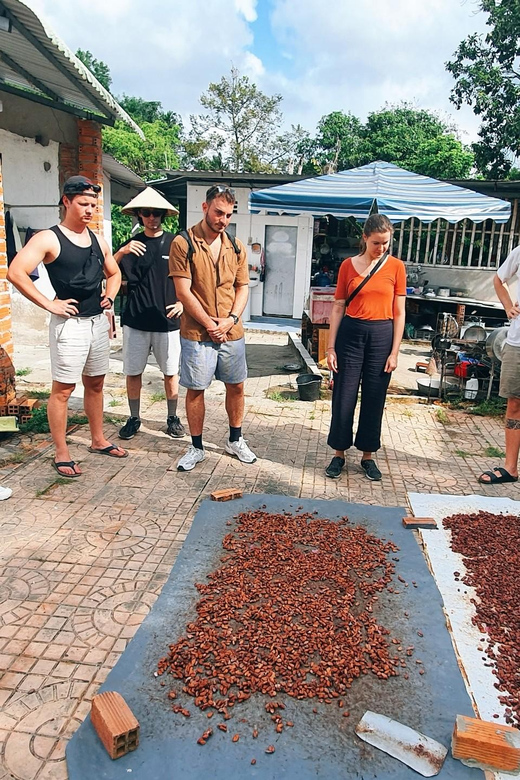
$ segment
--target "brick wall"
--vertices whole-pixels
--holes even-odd
[[[10,402],[15,396],[15,371],[12,363],[13,349],[11,314],[11,300],[8,282],[6,278],[7,268],[6,238],[1,161],[0,156],[0,408]]]
[[[102,142],[101,127],[98,123],[87,120],[78,119],[78,167],[76,173],[83,174],[102,187],[103,183],[102,150]],[[98,206],[94,218],[90,224],[90,228],[95,232],[102,235],[103,233],[103,189],[98,196]]]
[[[78,173],[78,151],[77,144],[60,143],[59,150],[59,169],[60,191],[61,192],[64,183],[69,177]]]

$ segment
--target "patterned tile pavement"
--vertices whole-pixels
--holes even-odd
[[[190,474],[179,474],[174,467],[187,442],[169,439],[163,431],[164,403],[152,403],[151,394],[160,387],[160,374],[152,368],[142,413],[144,421],[140,434],[128,443],[130,458],[119,460],[87,454],[88,432],[83,426],[71,434],[72,456],[82,462],[84,477],[62,485],[50,467],[51,447],[41,447],[41,455],[11,470],[1,469],[2,481],[14,489],[12,499],[0,503],[0,780],[66,780],[64,753],[66,742],[88,712],[92,698],[158,596],[185,539],[198,505],[214,489],[237,485],[245,492],[264,492],[384,505],[406,505],[407,491],[520,496],[520,486],[479,487],[475,477],[494,462],[485,455],[486,447],[504,448],[502,421],[448,411],[446,419],[435,406],[401,398],[388,402],[384,423],[384,445],[377,459],[384,477],[381,483],[368,482],[359,466],[359,453],[349,452],[346,471],[339,480],[327,480],[322,472],[330,457],[326,442],[330,402],[274,401],[265,396],[269,389],[291,381],[277,369],[268,367],[295,360],[282,334],[248,334],[252,378],[248,380],[244,432],[259,461],[247,467],[224,453],[227,427],[222,388],[216,382],[207,397],[206,460]],[[122,395],[120,364],[115,363],[108,389],[113,398]],[[107,423],[107,436],[116,437],[117,423]]]

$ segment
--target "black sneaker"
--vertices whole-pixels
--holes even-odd
[[[134,417],[130,416],[124,426],[119,430],[119,438],[126,440],[132,439],[139,430],[141,425],[141,421],[138,417]]]
[[[179,438],[185,435],[186,432],[185,429],[181,423],[179,417],[172,415],[167,418],[167,434],[175,438]]]
[[[325,471],[326,476],[335,479],[339,478],[345,464],[345,459],[338,456],[334,456]]]
[[[382,479],[382,475],[374,460],[372,459],[368,459],[366,460],[361,460],[361,466],[365,473],[368,479],[375,481],[379,481]]]

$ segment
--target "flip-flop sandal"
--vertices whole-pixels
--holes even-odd
[[[365,460],[361,460],[361,466],[365,473],[368,478],[373,481],[379,481],[382,479],[382,475],[374,460],[372,459],[367,459]]]
[[[57,462],[53,460],[52,465],[53,467],[60,476],[66,478],[76,478],[82,476],[82,472],[78,473],[74,471],[74,473],[70,474],[60,471],[60,468],[68,467],[74,470],[76,464],[74,461],[64,462]]]
[[[109,446],[100,449],[96,448],[88,447],[88,451],[91,453],[105,455],[112,458],[121,459],[128,457],[128,452],[123,450],[124,455],[117,455],[111,454],[115,451],[123,449],[115,445],[111,444]]]
[[[501,467],[497,467],[491,471],[487,471],[483,472],[478,479],[479,483],[484,484],[495,484],[512,483],[518,481],[518,477],[515,477],[508,472],[505,468]],[[482,479],[483,476],[488,476],[489,480]],[[501,476],[499,476],[494,472],[499,472]]]

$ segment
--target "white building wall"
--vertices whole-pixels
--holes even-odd
[[[60,219],[58,203],[60,198],[59,177],[59,144],[51,139],[46,147],[36,143],[35,139],[25,137],[0,129],[0,153],[2,157],[2,165],[5,209],[10,210],[23,239],[27,228],[41,229],[57,223]],[[13,338],[15,343],[28,343],[35,338],[47,338],[46,327],[49,317],[47,313],[27,300],[15,289],[11,287],[12,305]],[[45,296],[53,298],[54,292],[44,265],[38,267],[40,278],[34,283]]]
[[[236,235],[247,247],[249,265],[257,266],[260,261],[260,255],[251,253],[251,243],[260,243],[265,250],[265,230],[267,225],[286,226],[297,226],[298,232],[296,255],[295,278],[292,317],[300,320],[308,295],[310,282],[313,229],[313,219],[311,215],[293,216],[274,216],[250,214],[248,207],[250,188],[235,188],[237,203],[237,212],[230,221],[236,225]],[[202,219],[202,205],[209,185],[187,184],[187,224],[191,227]],[[263,283],[250,289],[250,306],[252,315],[260,315],[264,312],[263,293]]]

